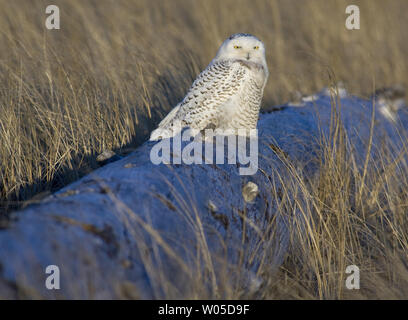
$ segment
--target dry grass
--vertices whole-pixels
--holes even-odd
[[[153,127],[182,97],[194,78],[212,58],[223,39],[234,32],[250,32],[262,39],[267,47],[267,59],[271,75],[265,91],[264,108],[286,102],[294,90],[311,93],[328,84],[327,69],[333,70],[339,80],[343,80],[352,93],[363,96],[371,92],[374,78],[378,87],[398,83],[408,84],[408,46],[404,32],[408,27],[408,21],[405,16],[408,6],[407,1],[353,1],[361,10],[361,31],[347,31],[344,26],[346,1],[246,1],[242,0],[204,1],[106,1],[53,1],[61,10],[61,30],[48,31],[44,26],[46,1],[0,0],[0,203],[0,212],[6,212],[33,198],[57,189],[77,179],[97,167],[95,156],[106,148],[124,153],[144,141]],[[406,217],[408,173],[406,164],[385,157],[380,163],[368,158],[365,175],[350,165],[352,155],[344,152],[330,158],[333,145],[329,143],[323,148],[320,175],[315,183],[306,182],[303,178],[288,174],[284,178],[288,187],[285,207],[289,213],[293,206],[314,218],[299,248],[302,261],[290,257],[278,277],[268,277],[269,284],[257,297],[347,298],[352,295],[344,289],[344,267],[352,262],[368,272],[366,289],[355,293],[355,297],[376,298],[407,297],[407,234],[408,222]],[[289,194],[296,194],[299,200],[290,202]]]
[[[264,277],[267,284],[261,294],[261,298],[306,299],[408,299],[408,218],[407,214],[408,202],[408,193],[407,132],[402,133],[403,146],[396,152],[392,143],[388,143],[373,152],[372,145],[368,141],[365,159],[363,168],[356,165],[358,156],[339,120],[335,118],[330,136],[322,138],[320,153],[317,157],[319,164],[318,174],[314,177],[301,177],[294,166],[288,163],[288,173],[280,178],[285,186],[283,194],[273,193],[283,214],[298,213],[292,216],[293,223],[291,227],[293,249],[278,274],[268,277],[267,270]],[[360,290],[350,290],[346,288],[346,268],[350,265],[357,265],[360,270]]]

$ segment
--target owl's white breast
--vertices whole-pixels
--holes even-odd
[[[256,128],[263,91],[267,78],[267,70],[261,65],[255,63],[243,61],[238,61],[239,64],[248,70],[241,83],[240,90],[223,105],[221,114],[219,115],[218,122],[218,127],[221,129],[239,129],[243,128],[248,129]]]

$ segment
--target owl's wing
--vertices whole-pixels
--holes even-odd
[[[248,69],[240,62],[228,61],[222,61],[212,62],[196,79],[193,83],[184,99],[161,121],[157,129],[151,133],[151,140],[173,136],[178,132],[173,127],[176,121],[178,126],[183,127],[192,126],[195,128],[203,129],[217,118],[218,113],[223,111],[221,107],[239,91]]]
[[[197,78],[192,85],[184,99],[180,104],[179,109],[175,115],[176,119],[181,120],[183,126],[192,126],[202,129],[206,127],[212,120],[216,119],[218,113],[222,112],[222,106],[230,99],[239,92],[244,78],[248,70],[242,64],[232,61],[219,61],[210,64]]]

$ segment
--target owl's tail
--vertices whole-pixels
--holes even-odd
[[[149,140],[152,141],[160,140],[161,139],[170,138],[177,134],[181,129],[180,127],[180,130],[174,130],[176,129],[173,125],[173,123],[180,108],[179,104],[177,106],[173,108],[170,112],[159,124],[157,129],[156,129],[152,132]]]

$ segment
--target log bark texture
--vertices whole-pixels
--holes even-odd
[[[228,285],[239,286],[245,290],[255,290],[259,284],[256,272],[261,265],[269,267],[272,272],[282,264],[289,247],[291,217],[280,214],[272,190],[280,187],[278,176],[285,174],[287,158],[303,174],[313,175],[319,166],[312,161],[318,153],[322,134],[329,137],[331,120],[334,114],[329,97],[322,94],[301,107],[283,106],[272,112],[261,114],[259,124],[259,170],[252,176],[239,175],[239,166],[228,164],[217,165],[203,164],[154,165],[150,159],[150,151],[154,143],[146,142],[129,156],[105,166],[40,202],[13,214],[13,220],[10,226],[0,231],[0,298],[67,298],[71,299],[126,298],[182,298],[197,297],[197,288],[201,287],[200,297],[228,297],[223,289]],[[361,157],[359,164],[363,163],[370,131],[372,105],[370,101],[348,97],[343,99],[337,111],[349,137]],[[400,142],[396,128],[408,124],[406,114],[401,112],[399,123],[395,124],[389,122],[375,110],[374,143],[378,145],[386,139],[395,139],[396,147]],[[60,274],[60,290],[50,290],[46,288],[47,277],[46,268],[51,265],[59,266]],[[250,202],[245,201],[249,181],[257,185],[259,192],[252,190],[256,197]],[[264,235],[273,231],[273,237]]]

